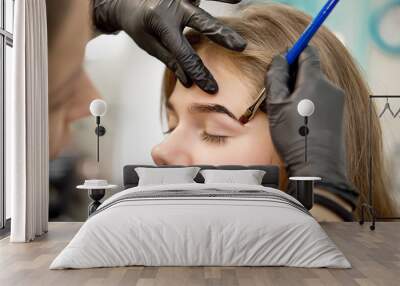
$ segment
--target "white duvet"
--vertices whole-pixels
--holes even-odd
[[[293,205],[272,199],[238,197],[196,197],[146,198],[127,200],[120,199],[138,192],[180,190],[196,191],[205,193],[210,190],[216,191],[262,191],[269,195],[278,196],[289,202],[301,204],[291,197],[278,190],[255,185],[209,184],[195,184],[188,184],[135,187],[116,194],[105,201],[99,208],[99,212],[87,220],[72,240],[50,265],[50,269],[108,267],[135,265],[159,266],[276,266],[350,268],[350,264],[313,217]]]

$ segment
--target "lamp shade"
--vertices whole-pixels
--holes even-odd
[[[311,100],[307,99],[303,99],[298,103],[297,110],[300,115],[304,117],[308,117],[312,115],[314,113],[315,109],[314,103]]]
[[[93,116],[104,116],[107,110],[107,104],[104,100],[98,99],[94,99],[90,104],[90,111]]]

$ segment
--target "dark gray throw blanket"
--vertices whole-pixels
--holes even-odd
[[[98,210],[92,213],[91,217],[119,203],[129,201],[140,201],[158,199],[177,199],[181,200],[200,199],[216,199],[220,198],[239,199],[254,199],[267,201],[271,201],[284,204],[289,205],[309,215],[311,215],[307,209],[301,204],[292,198],[288,198],[288,195],[282,193],[282,195],[265,191],[255,190],[238,190],[233,191],[210,189],[204,189],[202,190],[184,190],[140,191],[131,192],[121,196],[114,200],[103,203]]]

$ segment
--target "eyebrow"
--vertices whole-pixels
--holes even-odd
[[[237,117],[229,110],[226,107],[219,104],[206,104],[194,103],[188,107],[189,112],[206,113],[218,113],[225,114],[232,118],[233,119],[238,121]],[[176,113],[174,106],[168,101],[166,103],[166,108],[171,111]]]
[[[225,114],[232,118],[236,120],[238,120],[235,115],[224,106],[217,104],[202,104],[197,103],[193,104],[188,108],[190,112],[207,113],[220,113]]]

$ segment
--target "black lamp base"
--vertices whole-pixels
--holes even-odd
[[[97,210],[97,209],[101,204],[100,200],[104,197],[105,193],[105,189],[89,189],[88,194],[90,199],[91,199],[94,201],[89,205],[88,210],[88,214],[89,216]]]
[[[308,210],[312,209],[314,202],[314,195],[313,191],[314,187],[314,181],[310,181],[307,180],[303,181],[296,181],[296,192],[295,196],[304,206],[304,207]]]

